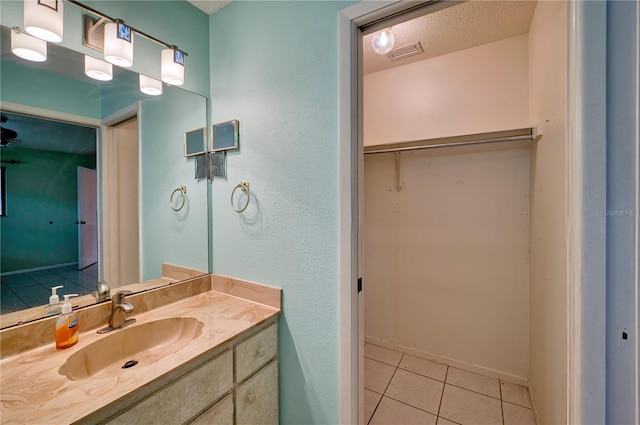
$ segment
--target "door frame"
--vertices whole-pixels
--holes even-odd
[[[109,142],[114,138],[114,127],[123,122],[140,116],[140,102],[136,102],[109,115],[101,121],[101,138],[104,142],[101,146],[101,155],[99,159],[103,172],[99,177],[101,182],[99,186],[100,199],[104,201],[99,209],[103,214],[101,222],[99,238],[102,242],[102,257],[107,268],[103,268],[101,279],[109,282],[118,282],[119,259],[118,253],[119,241],[118,202],[108,202],[117,198],[114,187],[105,176],[114,173],[115,159],[111,152]],[[142,242],[141,229],[141,199],[139,191],[141,187],[141,160],[140,143],[138,142],[138,245],[139,258],[138,277],[142,276],[143,257],[141,246]],[[109,229],[108,233],[104,229]],[[138,141],[140,138],[138,133]]]
[[[567,2],[568,53],[567,98],[567,206],[567,318],[567,423],[583,423],[583,417],[604,424],[605,402],[605,306],[606,224],[602,217],[606,202],[606,180],[603,173],[606,169],[606,156],[602,154],[606,141],[606,92],[603,84],[606,74],[606,7],[603,2]],[[448,1],[364,1],[341,10],[338,15],[339,91],[339,230],[339,423],[359,424],[363,418],[363,333],[362,294],[357,292],[357,279],[361,276],[362,176],[363,161],[362,142],[362,26],[370,25],[372,30],[377,22],[419,7],[441,8],[453,4]],[[583,253],[582,246],[590,246],[589,251]]]

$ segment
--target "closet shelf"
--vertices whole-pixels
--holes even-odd
[[[463,135],[403,142],[366,146],[364,148],[364,154],[396,152],[413,150],[475,145],[511,142],[524,142],[528,143],[535,140],[539,137],[535,127],[527,127],[518,129]]]

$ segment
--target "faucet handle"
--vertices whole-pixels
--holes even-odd
[[[118,291],[112,300],[114,306],[120,304],[124,303],[125,299],[126,296],[132,294],[132,291],[128,290],[121,290],[123,291]]]

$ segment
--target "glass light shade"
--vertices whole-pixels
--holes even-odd
[[[104,25],[104,56],[105,60],[113,64],[123,67],[131,67],[133,64],[133,43],[134,35],[130,28],[122,23],[108,23]]]
[[[91,78],[96,80],[103,81],[108,81],[112,80],[113,76],[113,65],[99,59],[86,55],[85,56],[85,74]]]
[[[61,42],[63,38],[63,0],[24,0],[24,23],[25,31],[35,37],[51,42]]]
[[[392,50],[395,42],[395,37],[391,29],[385,29],[374,34],[372,38],[372,47],[375,52],[382,55],[387,53]]]
[[[140,91],[145,94],[155,96],[162,94],[162,82],[158,80],[140,74],[139,79]]]
[[[11,51],[16,55],[27,60],[37,62],[44,62],[47,58],[47,42],[29,35],[12,30],[11,33]]]
[[[176,49],[169,48],[167,49],[163,49],[161,53],[161,79],[168,84],[176,86],[181,86],[184,82],[184,53]]]

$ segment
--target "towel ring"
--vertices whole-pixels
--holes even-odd
[[[170,198],[170,206],[173,211],[180,211],[184,206],[186,200],[186,196],[187,190],[186,186],[180,186],[173,191]],[[173,204],[173,199],[176,193],[181,193],[182,195],[182,201],[180,205],[176,208]]]
[[[232,208],[235,212],[240,213],[244,212],[248,206],[249,202],[250,193],[249,190],[249,183],[248,181],[244,181],[236,185],[231,194],[231,204]],[[239,209],[236,208],[234,202],[234,198],[235,192],[239,189],[246,193],[247,197],[246,203],[245,203],[244,207],[243,207]]]

